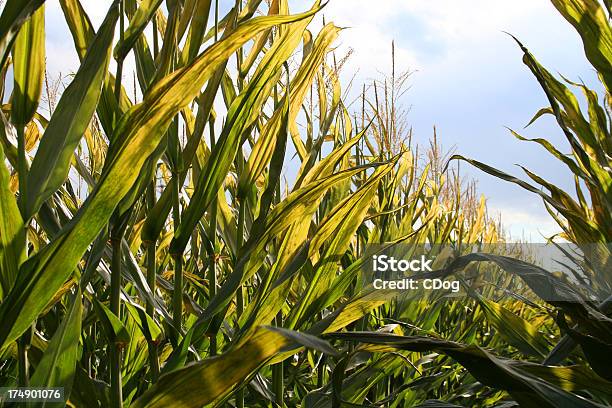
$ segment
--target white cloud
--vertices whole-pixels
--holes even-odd
[[[501,214],[501,218],[502,224],[511,241],[532,243],[545,242],[546,239],[562,231],[559,227],[546,211],[542,207],[541,205],[530,208],[524,208],[520,209],[515,207],[490,205],[489,212],[491,215]]]
[[[323,11],[327,19],[342,27],[349,27],[341,35],[340,54],[349,47],[355,48],[353,57],[347,65],[346,71],[353,72],[359,69],[362,80],[376,75],[377,71],[389,67],[391,40],[396,39],[396,59],[398,68],[431,71],[441,68],[447,70],[451,64],[455,65],[470,60],[478,60],[481,53],[488,57],[499,55],[499,42],[503,41],[512,48],[510,40],[501,34],[504,30],[538,43],[533,46],[543,45],[546,40],[544,33],[552,34],[558,37],[561,18],[548,0],[516,0],[511,2],[499,0],[379,0],[375,2],[368,0],[331,0]],[[302,10],[310,4],[310,0],[298,0],[293,10]],[[570,30],[560,32],[566,37]],[[546,49],[552,48],[548,43]]]
[[[427,1],[421,0],[399,2],[403,5],[402,12],[415,16],[424,21],[434,34],[440,38],[449,42],[468,39],[486,40],[486,33],[503,29],[515,28],[526,25],[532,16],[541,16],[543,11],[551,8],[550,3],[544,0],[515,0],[511,2],[504,1],[478,0],[471,0],[457,1],[449,0]]]

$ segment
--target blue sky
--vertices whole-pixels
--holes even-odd
[[[510,127],[529,137],[545,137],[554,142],[564,151],[568,151],[561,134],[549,117],[526,130],[522,129],[538,109],[547,105],[543,92],[521,61],[521,52],[505,31],[515,34],[545,66],[574,80],[582,79],[589,85],[597,86],[596,76],[587,63],[578,36],[570,25],[564,21],[548,0],[377,0],[331,0],[323,12],[327,21],[348,28],[341,33],[337,53],[342,56],[350,47],[354,51],[343,69],[343,83],[347,84],[354,75],[355,93],[362,85],[390,70],[391,40],[395,41],[397,70],[415,71],[409,82],[410,90],[404,95],[402,103],[411,109],[407,120],[414,130],[415,141],[425,146],[431,136],[433,125],[437,127],[439,140],[446,149],[486,162],[506,171],[521,175],[515,164],[525,165],[553,183],[571,190],[573,182],[568,173],[539,146],[515,140],[504,127]],[[537,198],[514,186],[462,165],[462,171],[478,180],[479,190],[486,195],[491,213],[501,213],[503,222],[513,237],[521,237],[536,242],[558,230]],[[58,1],[47,1],[47,60],[49,75],[73,73],[79,64]],[[102,20],[110,2],[106,0],[82,0],[83,5],[97,27]],[[292,11],[300,11],[310,6],[310,0],[288,0]],[[226,8],[234,1],[221,0],[222,6]],[[312,25],[320,26],[321,17]]]

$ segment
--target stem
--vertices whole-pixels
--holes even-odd
[[[245,221],[246,197],[240,197],[237,233],[237,253],[240,254],[243,246]],[[237,332],[239,328],[239,319],[244,311],[244,302],[243,287],[241,284],[237,290],[236,301],[236,310]],[[242,48],[237,49],[236,60],[238,71],[238,79],[237,83],[238,91],[241,92],[244,86],[244,82],[240,72],[242,65]],[[236,406],[239,408],[244,408],[244,389],[240,388],[236,394]],[[242,148],[240,145],[237,157],[238,170],[241,171],[243,161]],[[236,0],[236,19],[241,10],[241,0]]]
[[[155,297],[156,279],[156,241],[145,242],[146,250],[147,272],[147,281],[148,285],[151,290],[151,296]],[[152,381],[156,382],[159,376],[158,345],[152,342],[148,345],[149,351],[149,358],[151,367]],[[154,179],[147,188],[147,194],[146,198],[149,210],[154,207],[156,198],[155,195],[155,177]],[[146,306],[146,313],[154,319],[155,314],[155,306],[151,300]]]
[[[26,205],[27,189],[27,166],[28,166],[26,157],[25,140],[24,127],[18,124],[16,127],[17,132],[18,154],[18,175],[19,187],[20,195],[19,194],[20,209],[22,214],[25,218]]]
[[[119,227],[114,229],[111,235],[112,252],[111,289],[110,310],[121,320],[120,299],[121,291],[122,251],[121,244],[124,232],[123,228]],[[117,343],[114,338],[110,348],[110,359],[111,405],[114,408],[118,408],[122,407],[122,381],[121,374],[122,352],[122,345]]]
[[[122,241],[125,231],[125,226],[118,218],[117,223],[112,229],[110,238],[112,248],[111,271],[111,283],[110,308],[111,312],[115,314],[118,319],[121,319],[121,299],[122,259]],[[111,393],[110,397],[111,407],[116,408],[122,408],[122,351],[123,345],[113,339],[110,349],[110,379]],[[119,105],[121,93],[121,84],[123,64],[123,59],[117,60],[117,69],[115,81],[115,97]],[[124,34],[124,0],[120,0],[119,7],[120,31],[119,30],[120,39],[123,39]],[[119,119],[115,117],[115,123]]]
[[[119,104],[121,93],[121,88],[123,65],[123,58],[117,60],[117,68],[115,82],[115,98]],[[120,31],[119,29],[120,40],[123,40],[124,34],[124,17],[123,19],[124,11],[124,1],[122,0],[119,4],[119,15]]]
[[[16,127],[17,132],[18,154],[18,164],[19,198],[19,205],[22,216],[27,223],[26,216],[27,178],[27,169],[28,165],[26,155],[24,126],[18,125]],[[31,328],[30,330],[22,335],[18,341],[18,360],[19,362],[18,369],[19,385],[27,387],[29,383],[29,372],[28,351],[30,347],[31,333]],[[24,227],[24,234],[25,240],[21,242],[24,246],[24,251],[27,255],[28,244],[27,235],[27,224]]]
[[[283,365],[282,361],[273,366],[272,368],[273,391],[276,396],[278,406],[282,408],[284,405],[284,398]],[[276,318],[276,327],[282,327],[282,312],[279,312]]]
[[[219,13],[219,4],[218,0],[215,0],[215,18],[214,37],[214,41],[217,42],[218,40],[218,33]]]
[[[237,250],[239,254],[241,252],[241,248],[243,244],[244,229],[245,207],[245,201],[244,199],[240,201],[239,206],[238,226],[237,233]],[[236,313],[237,327],[238,325],[238,321],[244,310],[243,287],[244,286],[240,285],[237,290],[236,303]],[[244,408],[244,389],[242,388],[237,391],[236,396],[236,406],[239,408]]]
[[[177,340],[182,323],[183,295],[183,258],[182,253],[172,254],[172,256],[174,263],[174,287],[172,299],[173,309],[173,319],[176,330]],[[180,224],[180,202],[179,198],[180,192],[180,184],[178,172],[174,172],[173,177],[173,221],[175,236],[177,232]]]
[[[217,212],[218,207],[216,197],[211,204],[210,227],[210,235],[212,251],[209,255],[210,264],[208,272],[209,292],[209,303],[216,294],[217,276],[217,261],[215,252],[217,247]],[[216,334],[212,333],[210,339],[209,355],[213,356],[217,354],[217,343]],[[214,124],[214,120],[209,120],[210,136],[210,145],[211,152],[214,147],[216,142],[215,139]]]
[[[154,59],[156,59],[159,52],[158,34],[158,30],[157,19],[155,15],[152,20],[153,36],[153,55]]]
[[[26,337],[26,335],[23,335],[18,342],[19,374],[19,385],[26,388],[29,384],[29,365],[27,356],[29,347]]]

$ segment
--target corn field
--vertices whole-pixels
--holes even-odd
[[[315,32],[310,22],[321,18],[325,4],[316,0],[308,10],[296,11],[288,0],[240,0],[223,16],[217,0],[113,0],[101,25],[95,28],[79,0],[59,0],[71,36],[64,43],[75,48],[81,63],[63,91],[53,91],[46,76],[45,21],[45,0],[6,0],[0,16],[0,67],[2,100],[0,142],[0,387],[63,387],[64,402],[32,402],[31,406],[110,407],[601,407],[612,406],[612,58],[611,3],[607,0],[550,0],[581,37],[586,57],[601,81],[600,92],[547,71],[518,39],[525,65],[550,102],[532,120],[551,114],[571,149],[568,155],[543,138],[530,139],[511,130],[515,138],[538,144],[575,178],[576,191],[566,192],[525,168],[525,181],[472,158],[445,155],[434,134],[428,148],[415,146],[399,104],[406,73],[364,87],[357,105],[348,103],[340,79],[341,60],[334,50],[343,30],[329,21]],[[583,250],[575,280],[546,270],[513,253],[485,253],[478,248],[507,242],[502,221],[490,216],[474,184],[460,175],[461,161],[525,189],[542,201],[561,232],[550,240],[568,241]],[[442,245],[432,277],[458,276],[470,296],[453,300],[436,293],[420,299],[406,299],[395,290],[375,290],[361,272],[376,248],[387,250],[410,242]],[[126,85],[126,58],[135,60],[135,90]],[[288,165],[297,168],[296,178],[287,178]]]

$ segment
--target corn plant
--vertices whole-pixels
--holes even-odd
[[[221,16],[218,0],[114,0],[100,26],[95,29],[79,0],[59,0],[81,65],[59,97],[45,79],[44,0],[8,0],[0,16],[1,92],[11,92],[1,111],[0,156],[0,385],[8,387],[63,387],[68,406],[98,407],[307,406],[514,406],[601,406],[610,402],[610,379],[605,364],[595,364],[586,341],[604,342],[609,319],[600,313],[595,323],[583,316],[593,308],[535,302],[497,300],[500,293],[512,293],[518,300],[527,291],[539,293],[533,279],[546,273],[503,255],[487,257],[500,267],[484,274],[471,261],[486,257],[482,254],[465,255],[464,246],[504,243],[503,226],[487,215],[486,200],[455,170],[444,170],[445,157],[435,137],[426,152],[411,144],[398,101],[405,75],[395,76],[395,66],[388,87],[377,85],[363,93],[361,111],[351,111],[343,97],[334,45],[342,30],[328,22],[317,33],[308,28],[324,5],[316,0],[308,11],[294,12],[287,0],[235,2],[229,12]],[[435,253],[440,262],[438,274],[463,273],[472,298],[450,301],[436,295],[417,300],[404,298],[393,291],[374,291],[361,272],[375,245],[388,249],[410,242],[448,245],[453,253]],[[585,354],[566,354],[573,365],[555,366],[540,364],[553,348],[550,339],[581,345]],[[135,90],[126,87],[124,64],[129,55],[136,61]],[[552,308],[559,306],[577,324],[588,321],[592,332],[570,327]],[[605,210],[585,209],[581,220],[606,219]],[[601,25],[602,10],[592,7],[582,13]],[[287,162],[299,169],[294,180],[285,180]],[[588,52],[601,68],[605,62],[591,45]],[[552,111],[564,122],[570,120],[553,105]],[[568,238],[582,230],[567,226]]]

